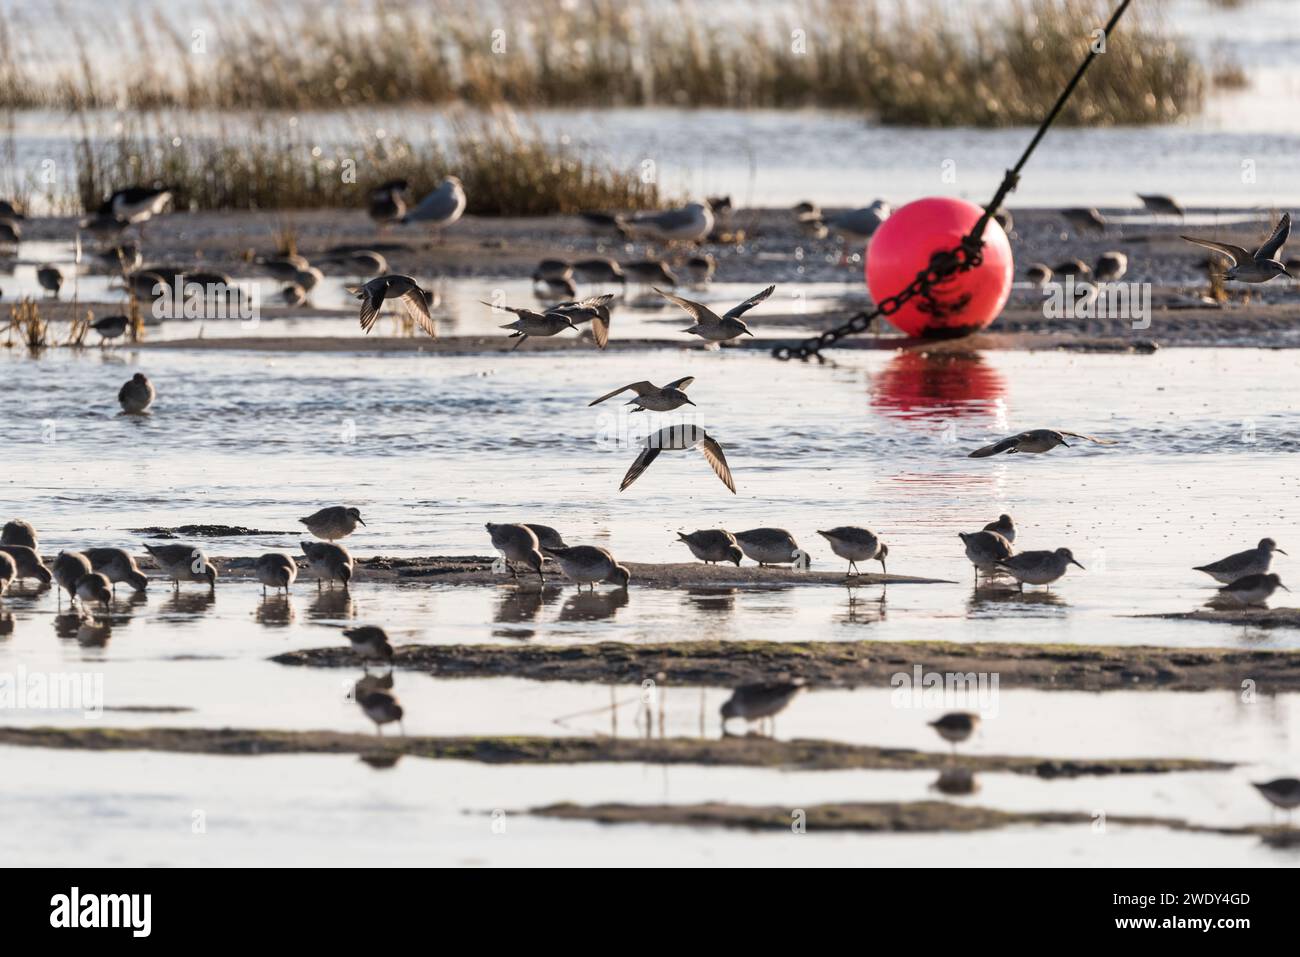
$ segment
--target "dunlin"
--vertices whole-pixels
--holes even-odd
[[[713,211],[705,204],[693,202],[679,208],[653,213],[640,214],[624,220],[634,234],[643,234],[662,241],[681,241],[698,243],[706,239],[713,230],[715,219]]]
[[[886,572],[886,560],[888,553],[888,547],[877,534],[866,528],[851,526],[844,526],[817,532],[827,540],[834,554],[849,561],[848,573],[860,574],[855,562],[877,560],[882,565],[882,574]]]
[[[208,582],[211,591],[215,592],[215,583],[218,577],[215,566],[208,560],[202,550],[193,546],[182,544],[168,544],[166,545],[145,545],[146,550],[155,560],[166,577],[174,582],[174,590],[179,590],[179,585],[182,581],[193,582]]]
[[[1289,213],[1284,213],[1268,240],[1252,252],[1240,246],[1185,236],[1180,237],[1185,240],[1223,254],[1231,261],[1232,265],[1224,274],[1224,278],[1249,283],[1263,283],[1281,275],[1296,278],[1278,258],[1282,248],[1289,236],[1291,221]]]
[[[82,576],[76,581],[75,588],[76,595],[83,603],[90,602],[96,602],[102,604],[106,611],[109,607],[113,597],[108,577],[103,574],[93,572]]]
[[[767,682],[744,685],[734,689],[729,699],[721,706],[720,711],[724,733],[728,721],[738,718],[750,722],[772,719],[787,707],[804,687],[804,681],[797,679],[792,681]]]
[[[1084,568],[1073,556],[1069,548],[1059,548],[1053,551],[1027,551],[996,561],[995,566],[1009,572],[1020,584],[1021,592],[1025,584],[1040,585],[1049,585],[1063,576],[1070,564]]]
[[[113,315],[96,320],[91,326],[101,337],[101,345],[109,340],[122,337],[130,327],[130,320],[124,315]]]
[[[1126,274],[1128,267],[1128,258],[1125,253],[1113,250],[1104,252],[1100,255],[1094,268],[1094,278],[1099,282],[1116,282]]]
[[[493,547],[501,554],[513,578],[518,579],[518,573],[511,563],[520,562],[535,570],[541,580],[545,582],[542,566],[543,559],[537,535],[526,525],[486,523],[485,528],[489,533]]]
[[[707,284],[713,277],[716,271],[716,259],[710,254],[689,257],[686,261],[685,266],[686,272],[691,282],[697,285]]]
[[[603,211],[586,210],[580,211],[579,215],[592,233],[599,235],[613,234],[625,239],[630,237],[630,233],[622,216]]]
[[[1276,573],[1268,574],[1252,574],[1237,579],[1218,590],[1219,596],[1234,603],[1245,606],[1264,604],[1278,588],[1290,591],[1281,581]]]
[[[721,318],[705,305],[667,293],[655,287],[655,292],[684,309],[696,323],[683,331],[713,342],[725,341],[744,335],[754,335],[739,317],[768,298],[776,287],[771,285],[729,310]]]
[[[366,249],[350,249],[338,251],[320,261],[345,267],[351,274],[366,278],[379,276],[389,272],[388,261],[381,253]]]
[[[0,550],[0,597],[4,597],[3,596],[12,582],[18,579],[19,575],[17,565],[13,558],[6,552]]]
[[[455,224],[463,215],[467,206],[467,197],[461,181],[456,176],[447,176],[436,189],[407,211],[401,222],[405,224],[418,223],[430,226],[439,232]]]
[[[56,558],[52,568],[53,577],[58,586],[67,592],[71,599],[75,600],[77,582],[83,577],[89,575],[93,572],[93,568],[88,558],[80,552],[73,552],[61,551]]]
[[[144,592],[147,588],[148,579],[139,569],[133,557],[125,549],[107,547],[88,549],[82,553],[90,560],[93,570],[101,573],[112,583],[114,592],[116,583],[123,582],[128,584],[137,592]]]
[[[637,406],[632,412],[648,410],[658,412],[671,411],[685,404],[696,405],[687,396],[685,391],[694,380],[694,376],[686,376],[668,383],[662,388],[647,381],[636,382],[614,390],[589,403],[590,407],[630,390],[636,395],[625,404]]]
[[[104,267],[124,275],[128,274],[140,268],[143,262],[142,256],[139,246],[134,243],[118,243],[106,249],[99,250],[93,254],[94,259]]]
[[[574,275],[574,269],[572,264],[565,260],[554,258],[547,258],[540,261],[532,273],[532,282],[555,279],[572,280]]]
[[[138,299],[152,302],[170,287],[170,283],[162,273],[152,270],[135,270],[124,277],[123,282],[124,288],[128,289],[132,295]]]
[[[965,546],[965,554],[972,563],[975,571],[975,582],[978,586],[980,573],[990,577],[998,572],[997,563],[1011,557],[1014,551],[1009,541],[1002,534],[987,529],[973,533],[957,533]]]
[[[966,712],[953,712],[944,715],[938,719],[928,723],[942,738],[951,744],[955,753],[956,745],[969,739],[974,732],[980,721],[980,715]]]
[[[622,269],[617,262],[604,258],[594,258],[574,262],[573,270],[577,278],[585,282],[596,283],[617,283],[621,285],[626,285],[626,277]]]
[[[560,315],[568,318],[575,326],[584,322],[590,322],[593,337],[599,349],[604,349],[608,345],[611,322],[611,311],[608,304],[616,297],[612,294],[603,294],[580,300],[560,303],[547,310],[548,314]]]
[[[567,329],[577,329],[574,323],[568,316],[557,313],[540,313],[520,307],[501,306],[501,308],[519,317],[509,323],[503,324],[499,328],[514,330],[508,338],[519,338],[512,350],[517,349],[529,336],[546,337],[553,336]],[[493,304],[484,302],[485,306]]]
[[[285,254],[276,256],[259,256],[254,259],[255,263],[260,266],[273,278],[286,283],[295,281],[298,274],[310,268],[310,263],[305,257],[295,254]]]
[[[1137,194],[1144,207],[1150,212],[1159,215],[1171,215],[1184,217],[1184,210],[1172,197],[1162,194]]]
[[[646,439],[645,447],[625,474],[620,486],[620,491],[626,490],[653,462],[663,450],[682,450],[698,448],[721,481],[735,494],[734,481],[721,446],[700,427],[692,425],[676,425],[664,427]]]
[[[409,185],[405,179],[395,179],[382,184],[371,191],[368,198],[368,214],[375,223],[381,226],[400,221],[406,213],[407,207],[405,193]]]
[[[762,527],[734,533],[735,540],[745,555],[762,566],[798,562],[803,554],[793,537],[788,531],[778,528]]]
[[[706,563],[733,562],[738,568],[744,554],[738,545],[736,539],[731,533],[721,529],[706,529],[687,534],[678,532],[678,539],[685,544],[696,558]]]
[[[38,553],[33,549],[24,545],[15,544],[11,545],[0,545],[0,553],[6,553],[13,561],[15,565],[18,579],[34,578],[43,585],[51,583],[52,577],[51,571],[44,564]]]
[[[121,407],[126,414],[141,414],[147,411],[152,404],[156,396],[155,389],[147,377],[142,373],[137,373],[122,386],[118,394],[118,400]]]
[[[415,279],[402,274],[387,274],[373,279],[362,285],[348,285],[346,290],[362,303],[360,311],[360,323],[362,330],[368,333],[376,321],[385,300],[396,301],[410,318],[419,324],[430,337],[437,338],[437,329],[430,312],[429,301],[430,294],[423,290]]]
[[[626,566],[619,564],[608,550],[594,546],[580,545],[566,548],[541,548],[545,553],[556,559],[566,576],[580,587],[585,583],[594,591],[595,582],[612,581],[621,587],[626,588],[630,579],[630,574]]]
[[[634,282],[644,285],[666,285],[672,287],[679,285],[678,278],[664,261],[656,259],[648,259],[622,263],[621,267],[626,276],[631,278]]]
[[[540,549],[553,548],[564,548],[568,547],[561,534],[554,527],[532,523],[524,523],[524,526],[533,532],[537,538]]]
[[[301,286],[296,283],[291,283],[281,287],[280,296],[285,305],[295,308],[304,305],[308,302],[308,292]]]
[[[1054,273],[1051,267],[1041,262],[1037,262],[1029,265],[1026,269],[1025,274],[1026,278],[1040,287],[1044,286],[1052,280]]]
[[[61,270],[49,263],[38,268],[36,274],[39,286],[50,294],[57,298],[64,280]]]
[[[358,704],[369,719],[375,724],[377,734],[382,735],[382,725],[397,722],[403,736],[405,735],[404,728],[402,722],[404,711],[402,707],[391,693],[383,691],[371,691],[358,699]]]
[[[1014,544],[1016,537],[1016,530],[1014,522],[1010,515],[1002,513],[996,521],[986,524],[983,528],[984,531],[994,532],[1006,539],[1008,543]]]
[[[18,223],[7,219],[0,219],[0,245],[17,247],[21,240],[22,230]]]
[[[1003,453],[1044,453],[1059,446],[1071,447],[1064,437],[1072,437],[1103,445],[1115,444],[1115,441],[1062,430],[1036,429],[1017,434],[971,452],[968,457],[987,457]]]
[[[1273,538],[1262,538],[1255,548],[1245,550],[1204,566],[1195,566],[1193,570],[1205,572],[1221,583],[1229,584],[1243,577],[1268,573],[1274,553],[1288,554],[1279,548]]]
[[[373,660],[384,662],[391,667],[394,654],[394,650],[385,631],[377,626],[364,625],[342,631],[343,635],[351,644],[352,650],[362,659],[363,665]]]
[[[266,553],[257,558],[254,564],[255,575],[263,587],[264,597],[268,587],[275,589],[283,589],[287,595],[290,585],[296,580],[298,569],[296,561],[289,555],[282,553]]]
[[[1300,780],[1293,778],[1281,778],[1263,783],[1252,783],[1253,787],[1275,807],[1286,810],[1289,822],[1291,811],[1300,805]]]
[[[339,505],[323,508],[308,516],[299,519],[300,523],[305,525],[312,534],[319,538],[332,542],[350,535],[358,525],[365,526],[358,508]]]
[[[1012,233],[1014,229],[1014,218],[1010,211],[1002,208],[995,211],[992,218],[1008,235]]]
[[[1061,210],[1061,215],[1073,229],[1077,233],[1103,233],[1107,225],[1105,217],[1094,208],[1069,208]]]
[[[348,550],[343,546],[328,542],[313,542],[300,540],[300,546],[317,578],[319,591],[323,582],[329,582],[331,589],[335,580],[341,582],[344,590],[348,590],[354,569],[354,561]]]
[[[25,546],[34,550],[38,549],[38,537],[34,526],[24,520],[19,519],[6,522],[0,533],[0,545],[18,545]]]
[[[534,280],[534,293],[539,300],[570,299],[577,295],[577,287],[572,278],[566,277],[549,277]]]

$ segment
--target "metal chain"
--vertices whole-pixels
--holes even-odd
[[[814,355],[821,359],[820,350],[835,344],[844,337],[866,331],[878,316],[890,316],[918,294],[934,305],[932,288],[956,275],[977,267],[982,263],[983,234],[990,220],[1018,184],[1020,172],[1100,51],[1094,44],[1074,75],[1059,96],[1015,166],[1007,171],[992,201],[986,206],[979,220],[956,248],[934,252],[926,268],[920,271],[908,286],[896,295],[881,300],[872,310],[856,313],[843,323],[795,346],[779,346],[772,350],[772,356],[785,362],[794,357],[805,361]],[[1101,33],[1108,38],[1132,0],[1121,0]]]

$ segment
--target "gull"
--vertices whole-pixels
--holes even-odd
[[[83,553],[90,561],[94,571],[102,574],[112,583],[114,594],[116,583],[123,582],[128,584],[137,592],[143,592],[147,590],[148,579],[141,571],[132,556],[124,549],[110,547],[86,549]]]
[[[1289,213],[1284,213],[1268,240],[1252,253],[1243,247],[1232,244],[1199,239],[1183,235],[1182,239],[1223,254],[1232,262],[1232,267],[1224,273],[1224,278],[1249,283],[1264,283],[1280,275],[1296,278],[1278,258],[1289,235],[1291,222]]]
[[[289,587],[296,579],[298,570],[296,561],[289,555],[282,553],[266,553],[257,558],[254,564],[255,575],[263,587],[263,595],[266,596],[266,588],[283,589],[287,596]]]
[[[973,733],[980,721],[980,715],[964,712],[953,712],[945,715],[929,724],[943,739],[951,744],[955,753],[956,745],[968,739]]]
[[[1018,580],[1022,592],[1025,584],[1048,585],[1062,577],[1070,564],[1084,568],[1073,556],[1069,548],[1059,548],[1053,551],[1032,551],[1024,552],[996,561],[995,566],[1007,571]]]
[[[145,549],[154,559],[167,578],[172,580],[177,591],[181,581],[207,581],[214,592],[218,572],[200,549],[184,544],[171,544],[169,545],[146,545]]]
[[[767,719],[773,722],[769,732],[774,732],[774,717],[789,705],[804,687],[803,678],[790,681],[768,682],[744,685],[734,689],[730,698],[721,706],[720,711],[724,732],[728,721],[739,718],[747,722],[761,721]]]
[[[1066,436],[1082,439],[1098,444],[1108,445],[1115,444],[1113,440],[1104,439],[1063,430],[1036,429],[1017,434],[971,452],[967,457],[987,457],[1002,453],[1045,453],[1058,446],[1072,447],[1065,440]]]
[[[401,219],[402,224],[417,223],[428,224],[440,232],[458,221],[464,213],[467,205],[467,197],[461,181],[456,176],[447,176],[436,189],[425,197],[416,205],[410,208]]]
[[[608,304],[615,298],[614,294],[603,294],[581,300],[562,302],[546,310],[550,314],[555,314],[567,317],[575,324],[590,321],[593,337],[598,347],[603,350],[608,345],[611,320],[611,312]]]
[[[888,553],[888,547],[877,534],[865,528],[850,526],[843,526],[824,531],[820,530],[816,533],[827,539],[834,554],[849,561],[848,573],[859,574],[856,561],[878,560],[882,566],[882,573],[886,572],[886,560]]]
[[[38,549],[38,537],[34,526],[25,520],[17,519],[6,523],[0,533],[0,545],[18,545],[25,546],[34,550]]]
[[[512,577],[517,580],[519,574],[510,562],[521,562],[535,570],[544,585],[545,580],[542,568],[543,558],[536,533],[526,525],[485,523],[485,528],[489,533],[493,547],[502,555],[507,569],[511,572]]]
[[[118,394],[118,401],[124,412],[128,414],[142,414],[148,410],[156,396],[156,391],[146,376],[142,373],[135,373],[132,378],[122,385]]]
[[[682,450],[698,448],[721,481],[735,494],[735,484],[722,448],[703,428],[693,425],[674,425],[664,427],[646,439],[645,447],[625,474],[620,486],[620,492],[626,490],[655,460],[663,450]]]
[[[437,330],[429,309],[430,294],[421,288],[416,280],[408,276],[399,274],[387,274],[370,280],[362,285],[349,285],[344,288],[361,301],[360,318],[361,329],[368,333],[376,321],[385,300],[396,300],[408,316],[420,325],[428,335],[437,339]]]
[[[1218,590],[1219,596],[1241,605],[1262,605],[1279,588],[1290,591],[1281,581],[1277,573],[1269,574],[1251,574],[1236,580]]]
[[[626,589],[630,578],[630,573],[626,566],[619,564],[608,550],[594,546],[581,545],[570,547],[541,549],[547,554],[555,558],[567,577],[576,582],[580,591],[584,583],[593,591],[596,582],[611,581]]]
[[[387,662],[391,667],[394,651],[385,631],[381,627],[364,625],[342,631],[343,636],[349,640],[353,650],[362,660],[364,667],[371,659]]]
[[[891,215],[890,203],[879,199],[867,207],[846,211],[827,217],[822,217],[821,223],[831,231],[850,242],[865,243],[874,233]]]
[[[343,546],[328,542],[300,541],[300,546],[317,578],[319,592],[322,581],[328,581],[332,590],[334,580],[341,581],[344,591],[348,590],[354,569],[354,561],[348,550]]]
[[[37,269],[36,275],[39,285],[50,294],[57,298],[64,280],[61,270],[50,264],[46,264]]]
[[[696,322],[693,326],[683,330],[712,342],[726,341],[744,335],[753,335],[740,317],[755,306],[768,298],[776,288],[771,285],[734,307],[720,317],[705,305],[667,293],[655,287],[655,292],[684,309]]]
[[[745,555],[762,566],[798,562],[804,554],[791,534],[784,529],[762,527],[735,533],[735,539]]]
[[[1279,548],[1274,540],[1266,537],[1260,540],[1256,547],[1239,552],[1204,566],[1197,566],[1192,569],[1207,573],[1218,582],[1229,584],[1243,577],[1267,574],[1269,570],[1274,552],[1288,554]]]
[[[508,338],[520,339],[510,351],[518,349],[529,336],[548,337],[553,336],[569,328],[576,330],[576,326],[567,315],[552,312],[540,313],[521,307],[497,306],[485,301],[480,301],[494,309],[498,308],[512,313],[519,318],[499,327],[514,330]]]
[[[733,562],[738,568],[744,555],[732,533],[722,529],[707,529],[688,533],[678,533],[678,540],[685,544],[696,558],[706,563]]]
[[[694,376],[686,376],[668,383],[663,387],[659,387],[648,381],[635,382],[616,389],[589,403],[590,407],[630,390],[636,395],[625,404],[635,405],[633,412],[645,411],[664,412],[671,411],[685,404],[696,405],[684,392],[694,381]]]
[[[362,519],[359,511],[356,507],[333,506],[321,509],[308,516],[299,519],[300,523],[305,525],[312,534],[322,539],[332,542],[350,535],[359,524],[364,527],[366,523]]]
[[[1126,274],[1128,267],[1128,256],[1122,252],[1116,251],[1107,251],[1102,253],[1098,259],[1093,272],[1095,279],[1100,282],[1118,281]]]
[[[1106,219],[1094,208],[1068,208],[1061,211],[1061,215],[1074,230],[1079,233],[1088,232],[1104,233],[1107,223]]]
[[[623,221],[635,233],[643,233],[664,241],[678,240],[697,243],[707,238],[713,229],[715,219],[713,211],[705,204],[692,202],[682,207],[660,212],[637,215]]]
[[[976,586],[980,575],[991,576],[998,572],[998,563],[1011,557],[1014,551],[1009,540],[997,532],[987,529],[973,533],[962,532],[957,534],[965,546],[965,554],[974,566]]]
[[[43,585],[51,583],[52,573],[43,563],[42,559],[36,551],[28,546],[17,544],[0,545],[0,552],[8,555],[15,565],[18,579],[34,578]]]

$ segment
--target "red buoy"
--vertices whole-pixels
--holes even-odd
[[[865,272],[868,289],[876,302],[894,295],[907,287],[937,251],[955,248],[983,214],[981,208],[964,200],[942,197],[919,199],[896,210],[876,231],[869,245]],[[996,221],[990,220],[985,230],[982,265],[955,276],[933,289],[933,304],[918,295],[887,320],[908,336],[937,338],[962,336],[987,327],[1000,313],[1008,299],[1013,277],[1013,258],[1007,235]]]

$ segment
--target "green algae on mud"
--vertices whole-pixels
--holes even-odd
[[[505,675],[532,680],[624,682],[638,683],[647,678],[674,685],[725,687],[752,682],[801,678],[811,687],[888,687],[894,674],[911,671],[918,664],[931,671],[964,675],[972,672],[997,673],[1001,686],[1059,690],[1192,690],[1239,689],[1248,678],[1263,692],[1300,690],[1300,652],[1264,650],[934,642],[796,642],[698,641],[654,644],[600,643],[564,646],[404,645],[396,648],[393,665],[446,677],[488,677]],[[348,647],[294,650],[271,658],[277,664],[351,668],[361,662]]]
[[[706,738],[510,737],[400,737],[317,731],[304,732],[246,729],[158,728],[0,728],[0,745],[95,751],[133,750],[226,755],[361,753],[364,757],[403,756],[502,764],[643,763],[779,768],[805,770],[950,770],[956,767],[972,773],[1016,773],[1048,779],[1095,776],[1229,770],[1234,765],[1210,760],[1170,758],[1070,759],[1025,756],[965,755],[877,747],[811,739],[778,740],[755,735]]]

